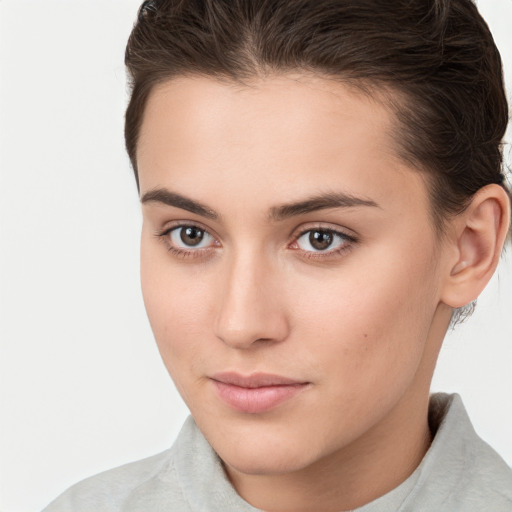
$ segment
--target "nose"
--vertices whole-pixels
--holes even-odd
[[[222,293],[220,293],[215,328],[217,337],[230,347],[240,349],[247,349],[253,346],[257,342],[278,342],[283,340],[288,336],[289,328],[285,305],[281,299],[283,284],[279,277],[279,272],[269,264],[265,265],[262,259],[251,255],[236,257],[228,266],[226,273],[222,274]]]

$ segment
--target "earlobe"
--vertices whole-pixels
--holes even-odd
[[[485,186],[476,193],[467,209],[454,220],[453,242],[456,246],[455,257],[449,265],[449,272],[443,291],[442,301],[453,308],[462,307],[475,300],[485,287],[492,276],[497,266],[509,227],[510,217],[510,201],[505,190],[498,185],[493,184]]]

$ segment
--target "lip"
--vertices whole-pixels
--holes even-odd
[[[213,375],[211,379],[217,394],[222,401],[235,410],[246,413],[255,414],[268,411],[289,400],[308,387],[310,383],[300,381],[277,375],[262,373],[253,374],[246,376],[233,372],[225,372]]]

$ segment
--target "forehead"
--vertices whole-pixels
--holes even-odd
[[[340,191],[359,196],[371,195],[374,201],[407,195],[407,187],[415,188],[417,194],[425,196],[425,185],[418,172],[400,159],[395,148],[395,118],[384,102],[337,81],[313,76],[289,74],[256,80],[246,85],[223,82],[204,77],[182,77],[157,86],[148,100],[140,135],[137,155],[141,192],[163,186],[178,187],[183,192],[194,191],[196,198],[208,202],[213,191],[228,191],[232,197],[258,196],[259,203],[273,204],[293,200],[306,192]]]
[[[287,74],[254,80],[244,85],[237,83],[196,76],[177,78],[154,87],[147,102],[139,141],[138,154],[142,156],[149,144],[155,150],[159,142],[180,144],[185,140],[201,140],[203,150],[207,150],[209,145],[228,145],[234,150],[236,145],[249,143],[265,145],[269,151],[278,146],[284,150],[303,141],[309,142],[308,146],[321,145],[322,150],[340,151],[352,146],[353,142],[365,140],[366,145],[394,155],[394,141],[391,135],[394,129],[394,118],[384,102],[338,80],[331,80],[313,75]]]

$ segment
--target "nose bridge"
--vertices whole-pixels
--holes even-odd
[[[287,323],[283,306],[279,302],[277,269],[266,259],[264,255],[253,250],[244,250],[233,253],[226,263],[226,271],[223,275],[216,325],[217,337],[227,344],[235,348],[248,348],[256,341],[278,341],[286,337],[287,329]]]

